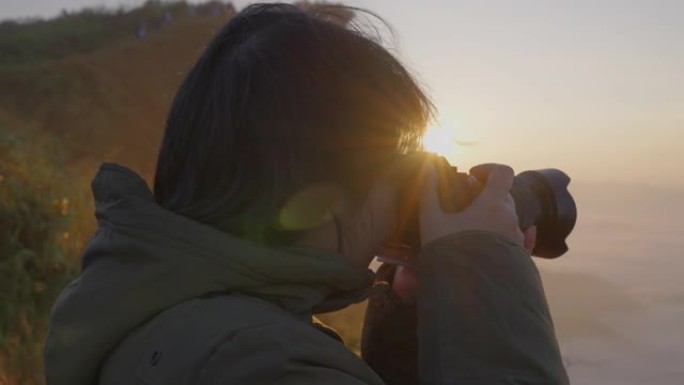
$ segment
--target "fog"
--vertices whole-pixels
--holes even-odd
[[[579,209],[578,223],[568,242],[571,249],[565,256],[552,261],[536,260],[541,270],[565,361],[573,384],[682,384],[684,377],[684,191],[660,188],[643,184],[593,183],[595,184],[571,184]]]

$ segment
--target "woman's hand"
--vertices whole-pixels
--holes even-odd
[[[473,230],[481,230],[498,232],[522,246],[531,254],[536,244],[537,229],[535,225],[522,232],[518,226],[518,219],[515,210],[515,204],[509,193],[513,180],[513,171],[510,167],[498,165],[491,170],[486,187],[467,209],[459,213],[447,213],[443,211],[440,205],[437,191],[438,183],[436,172],[430,170],[426,179],[421,200],[421,206],[420,219],[422,244],[425,245],[436,239],[462,231]],[[415,303],[417,293],[418,281],[414,270],[410,267],[398,266],[395,272],[392,286],[394,290],[405,303]]]
[[[420,228],[422,245],[424,246],[437,239],[464,231],[475,230],[490,231],[498,233],[523,247],[525,238],[518,224],[518,219],[515,209],[515,203],[509,192],[513,183],[514,173],[510,167],[502,165],[496,165],[492,168],[483,190],[464,211],[453,213],[444,212],[441,206],[438,194],[439,179],[432,165],[426,173],[420,200]]]

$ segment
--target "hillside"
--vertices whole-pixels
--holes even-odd
[[[91,28],[94,20],[130,25],[150,8],[149,4],[124,16],[116,13],[86,11],[50,21],[38,21],[22,25],[0,24],[1,33],[12,27],[17,41],[9,41],[6,33],[0,37],[0,46],[6,54],[0,62],[0,203],[0,384],[43,384],[42,351],[48,314],[57,294],[79,270],[78,256],[95,228],[89,182],[100,162],[113,161],[129,165],[150,179],[168,106],[183,75],[215,32],[230,16],[230,12],[206,13],[198,12],[149,29],[143,39],[128,27],[118,34],[99,34]],[[64,39],[82,26],[81,34],[71,40],[85,42],[49,50],[54,35]]]
[[[189,18],[171,23],[141,39],[130,33],[127,38],[119,39],[93,52],[72,55],[62,59],[47,61],[20,67],[0,69],[0,125],[13,129],[27,130],[55,135],[63,145],[63,152],[71,165],[95,164],[102,160],[110,160],[124,163],[138,169],[146,176],[150,176],[168,106],[183,75],[199,54],[216,29],[226,22],[226,16],[204,17]]]

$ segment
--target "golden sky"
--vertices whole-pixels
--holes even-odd
[[[350,2],[375,11],[389,21],[398,33],[398,47],[404,59],[427,86],[440,111],[437,124],[440,137],[466,142],[466,146],[443,140],[440,146],[454,163],[466,168],[474,164],[493,161],[511,164],[517,170],[554,166],[566,170],[575,180],[592,181],[644,182],[658,185],[684,187],[684,26],[684,1],[583,0],[551,1],[534,0],[444,1],[401,1],[369,0]]]

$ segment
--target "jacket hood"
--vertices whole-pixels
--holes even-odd
[[[374,274],[369,270],[353,266],[345,257],[330,251],[301,247],[269,248],[245,241],[209,226],[171,212],[157,205],[151,191],[143,179],[129,169],[113,164],[104,163],[92,183],[99,228],[84,251],[81,275],[67,286],[56,301],[52,313],[45,351],[45,368],[48,385],[90,385],[96,382],[99,368],[110,352],[130,331],[166,309],[189,299],[212,293],[238,292],[268,300],[297,315],[307,316],[314,312],[335,310],[367,298],[372,284]]]

